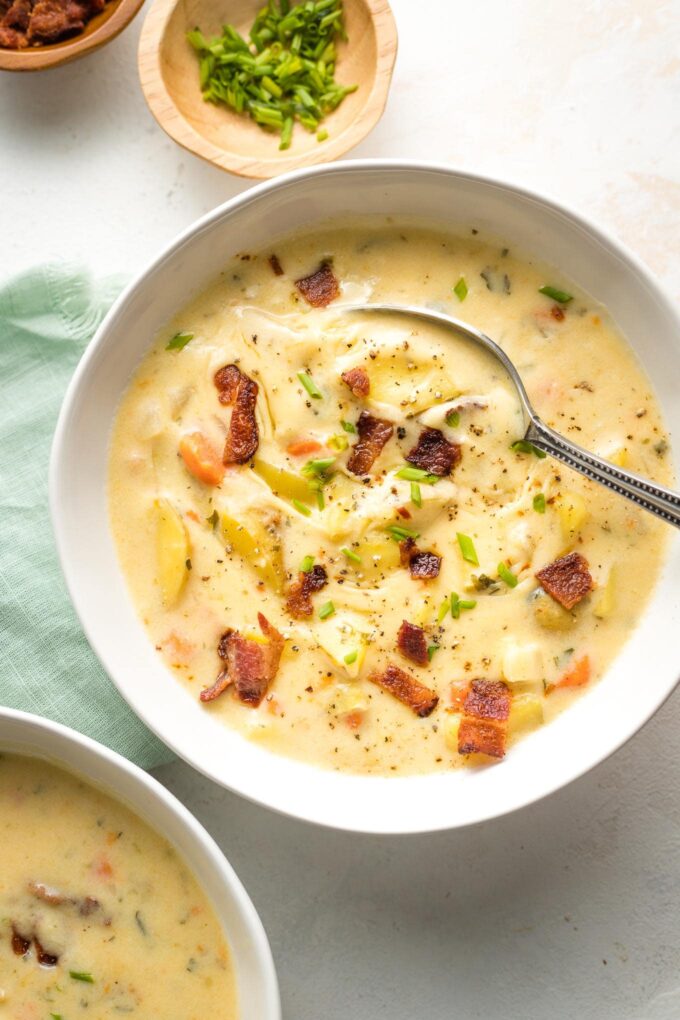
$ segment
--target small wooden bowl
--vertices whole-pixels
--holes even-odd
[[[131,21],[142,6],[144,0],[112,0],[103,11],[88,22],[83,32],[61,42],[15,50],[0,47],[0,69],[12,71],[35,71],[58,66],[78,58],[106,44],[119,34]]]
[[[139,72],[145,98],[159,125],[180,145],[218,167],[250,178],[270,178],[283,172],[335,159],[360,142],[377,123],[385,106],[397,49],[397,31],[388,0],[344,0],[345,25],[349,43],[339,43],[336,76],[339,83],[359,85],[322,124],[330,137],[319,143],[315,135],[296,125],[290,149],[279,151],[279,136],[262,130],[254,121],[225,107],[203,101],[200,89],[197,56],[186,39],[186,32],[198,26],[207,37],[221,34],[221,25],[231,22],[245,35],[263,4],[262,0],[156,0],[145,19],[139,46]]]

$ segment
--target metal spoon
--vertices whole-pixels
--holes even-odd
[[[408,315],[440,324],[453,329],[484,347],[502,364],[513,383],[518,394],[526,425],[524,440],[589,478],[607,487],[669,523],[680,528],[680,494],[612,464],[567,439],[542,422],[532,407],[522,381],[514,365],[500,346],[484,333],[473,326],[444,313],[413,305],[368,304],[343,306],[342,311],[376,312]]]

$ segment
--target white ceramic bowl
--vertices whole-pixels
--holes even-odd
[[[441,167],[389,161],[354,161],[300,171],[256,187],[207,215],[177,239],[118,299],[80,363],[64,402],[53,446],[50,485],[51,509],[58,547],[69,591],[91,645],[130,706],[169,746],[206,775],[249,798],[300,818],[345,829],[401,833],[451,828],[494,817],[527,804],[565,785],[604,759],[640,728],[671,692],[678,678],[680,614],[680,543],[672,544],[661,581],[641,622],[607,675],[558,719],[521,742],[499,766],[420,777],[386,778],[339,775],[276,756],[225,728],[169,676],[136,615],[119,568],[108,521],[106,483],[109,433],[121,394],[157,330],[219,271],[225,259],[240,250],[267,245],[273,236],[334,215],[388,214],[424,217],[450,228],[474,226],[554,265],[607,306],[648,370],[672,432],[680,434],[680,321],[645,267],[613,238],[557,204],[509,184]]]
[[[0,752],[24,754],[45,759],[81,776],[131,809],[178,850],[201,883],[222,925],[231,949],[236,978],[240,1020],[282,1020],[277,979],[267,937],[253,905],[237,876],[212,838],[183,805],[157,781],[119,755],[68,728],[33,715],[8,709],[0,709]]]

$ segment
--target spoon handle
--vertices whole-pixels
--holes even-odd
[[[589,478],[607,487],[676,527],[680,528],[680,494],[618,467],[575,444],[550,428],[537,417],[533,417],[524,438],[531,444]]]

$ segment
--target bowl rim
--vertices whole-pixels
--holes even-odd
[[[153,275],[188,243],[210,229],[221,219],[258,202],[260,197],[311,177],[370,171],[381,173],[412,171],[443,175],[451,179],[499,188],[544,207],[573,223],[636,273],[675,326],[680,337],[680,315],[645,264],[637,256],[605,230],[558,201],[528,187],[490,175],[454,168],[446,164],[407,159],[367,159],[344,161],[304,168],[255,185],[207,213],[185,229],[127,285],[112,306],[85,351],[66,390],[54,435],[49,468],[49,505],[56,546],[67,589],[84,633],[107,674],[123,697],[137,714],[137,709],[90,637],[90,627],[84,618],[86,607],[79,593],[78,574],[69,561],[63,515],[60,506],[60,488],[68,421],[72,416],[83,380],[120,311],[132,296],[145,286],[147,278]],[[377,820],[369,824],[330,821],[309,811],[293,811],[276,803],[276,797],[257,796],[240,788],[238,783],[218,778],[202,764],[198,756],[167,737],[155,727],[155,720],[144,715],[139,716],[161,741],[205,776],[250,800],[290,817],[341,830],[387,835],[402,835],[455,829],[499,818],[537,802],[567,786],[606,760],[629,741],[652,717],[671,695],[680,682],[680,673],[676,673],[674,679],[650,701],[632,723],[616,732],[615,737],[568,767],[563,767],[538,791],[523,792],[502,805],[468,812],[464,819],[453,822],[448,818],[425,824],[402,823],[386,827]],[[400,781],[426,781],[430,776],[408,777]],[[366,781],[364,776],[351,776],[357,782]]]
[[[87,33],[87,26],[83,32],[69,39],[39,46],[16,50],[0,47],[0,70],[19,72],[30,72],[44,70],[64,64],[87,54],[111,41],[125,29],[142,7],[144,0],[117,0],[112,6],[111,12],[105,10],[99,13],[107,15],[92,32]]]
[[[317,151],[313,149],[304,154],[297,154],[292,150],[277,152],[270,158],[246,156],[223,149],[197,131],[178,108],[166,84],[161,58],[161,46],[169,21],[180,0],[153,0],[144,20],[139,41],[137,65],[142,92],[151,114],[169,137],[187,151],[221,170],[248,178],[267,179],[298,169],[324,163],[341,156],[364,140],[381,118],[387,102],[398,46],[397,26],[388,0],[360,0],[368,9],[375,29],[377,54],[373,84],[358,115],[339,135],[329,137]]]
[[[7,737],[3,730],[5,722],[28,733],[27,742],[35,734],[35,747],[42,751],[47,762],[52,762],[97,788],[104,788],[105,793],[140,817],[139,809],[117,793],[113,782],[91,780],[81,767],[74,764],[62,752],[45,746],[53,738],[70,748],[79,749],[89,760],[96,760],[113,774],[125,774],[138,789],[157,802],[177,820],[192,842],[208,856],[222,884],[236,908],[253,947],[259,970],[258,980],[263,982],[267,1012],[264,1020],[281,1020],[281,1008],[278,981],[270,946],[263,924],[247,891],[226,856],[211,835],[179,798],[150,774],[120,754],[95,740],[65,725],[25,711],[0,707],[0,752],[4,748]],[[32,757],[41,757],[30,750],[14,750],[11,737],[8,744],[9,752]],[[163,838],[172,843],[172,839],[151,825]],[[230,935],[217,915],[229,944]],[[237,1001],[240,994],[237,979]],[[212,899],[206,890],[207,899]]]

